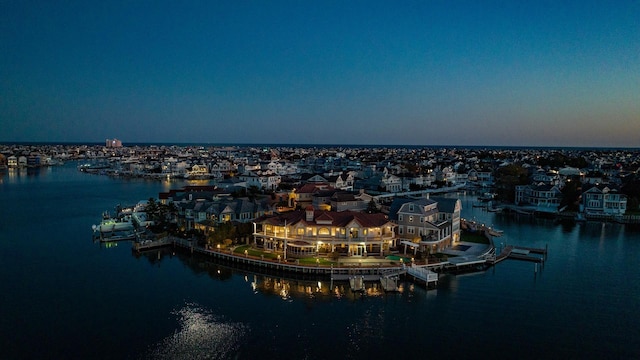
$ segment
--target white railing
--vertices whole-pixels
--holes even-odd
[[[412,263],[411,267],[406,268],[408,274],[428,283],[430,282],[434,282],[438,280],[438,274],[430,270],[423,267],[419,267]]]

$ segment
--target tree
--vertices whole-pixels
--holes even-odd
[[[159,222],[160,218],[160,214],[158,205],[155,200],[154,198],[149,198],[147,204],[145,208],[145,212],[147,213],[148,219],[155,222]]]
[[[231,239],[235,238],[237,233],[236,228],[233,223],[229,222],[224,223],[220,224],[216,227],[214,231],[210,233],[206,241],[211,245],[223,244],[225,239]]]
[[[366,211],[366,212],[370,214],[379,212],[379,210],[374,200],[372,199],[371,199],[368,204]]]
[[[640,179],[635,178],[628,181],[623,184],[621,188],[621,192],[627,196],[627,211],[635,212],[639,210],[640,198]]]
[[[527,169],[515,164],[511,164],[499,168],[495,173],[496,192],[499,199],[508,202],[515,202],[515,187],[518,185],[525,185],[529,183],[528,173]]]
[[[581,184],[579,180],[575,179],[575,180],[567,182],[562,190],[563,197],[560,203],[560,208],[567,207],[566,210],[571,211],[579,211],[579,201],[581,193]]]

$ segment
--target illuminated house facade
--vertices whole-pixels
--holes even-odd
[[[396,215],[398,238],[399,244],[416,252],[435,253],[443,250],[460,240],[461,201],[458,199],[442,198],[416,200],[398,199],[398,209]]]
[[[336,253],[342,256],[357,257],[363,257],[369,255],[383,255],[388,252],[390,247],[395,247],[395,225],[383,214],[371,214],[349,211],[338,212],[314,210],[312,206],[307,206],[306,210],[300,210],[259,218],[254,223],[254,245],[283,255],[285,259],[289,257],[295,258],[308,257]]]
[[[581,203],[582,212],[583,211],[588,214],[622,215],[625,214],[627,206],[627,198],[625,194],[619,193],[616,189],[612,189],[605,185],[601,185],[597,186],[593,186],[582,192]]]

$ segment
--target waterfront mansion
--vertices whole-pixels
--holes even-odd
[[[397,198],[391,207],[389,216],[381,213],[372,214],[347,210],[338,212],[334,211],[316,210],[310,204],[306,209],[273,215],[266,215],[255,220],[253,233],[254,245],[278,253],[282,253],[285,257],[311,257],[333,253],[342,256],[365,256],[370,255],[385,256],[393,249],[402,248],[405,253],[409,251],[415,254],[419,251],[427,254],[441,251],[460,240],[460,219],[461,203],[459,199],[440,198],[434,199],[419,199]]]
[[[410,248],[414,254],[418,251],[427,254],[433,254],[452,246],[460,240],[461,201],[458,199],[439,197],[435,198],[424,198],[420,199],[398,198],[394,199],[390,211],[391,220],[397,223],[398,246],[404,247],[405,254]]]
[[[311,206],[307,206],[305,210],[300,210],[262,217],[255,220],[253,233],[254,245],[282,254],[285,259],[289,257],[294,258],[311,257],[321,255],[338,254],[342,256],[352,256],[383,255],[396,246],[395,225],[385,214],[380,213],[370,214],[361,212],[347,211],[336,212],[332,211],[316,210]]]

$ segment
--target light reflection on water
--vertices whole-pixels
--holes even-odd
[[[143,358],[150,359],[222,359],[237,358],[241,342],[249,332],[248,327],[240,323],[225,323],[221,321],[208,310],[194,303],[187,303],[178,310],[174,310],[171,314],[175,316],[179,326],[175,333],[167,337],[151,347],[149,353]]]

